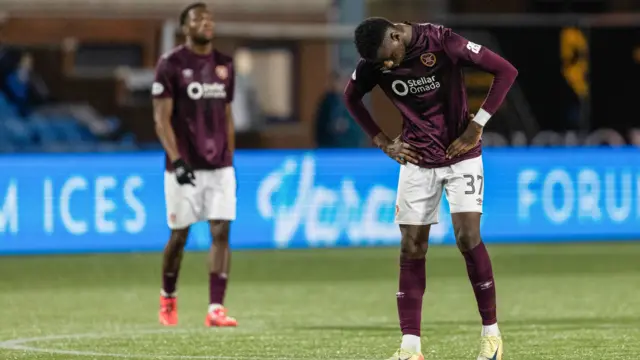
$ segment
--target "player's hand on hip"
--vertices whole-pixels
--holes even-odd
[[[466,129],[461,136],[452,143],[450,145],[447,149],[446,156],[447,159],[451,159],[456,157],[462,155],[472,149],[477,145],[481,138],[483,131],[483,127],[479,124],[473,121],[470,121]],[[470,120],[473,120],[474,116],[472,113],[470,116]]]
[[[402,165],[405,165],[407,162],[415,164],[418,164],[422,159],[415,148],[407,143],[403,142],[399,136],[386,146],[382,150],[390,157],[395,160]]]
[[[184,185],[189,184],[195,187],[195,175],[193,171],[189,165],[182,159],[179,159],[175,161],[174,160],[173,165],[177,181],[180,185]]]

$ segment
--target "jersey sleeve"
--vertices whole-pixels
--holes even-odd
[[[443,43],[445,51],[454,63],[466,66],[476,66],[481,67],[485,61],[485,55],[493,52],[481,45],[470,41],[449,29],[445,29],[443,36]]]
[[[156,67],[155,77],[152,86],[151,92],[153,98],[168,98],[173,97],[174,93],[174,83],[175,75],[174,77],[175,70],[166,57],[162,57],[159,61]]]
[[[364,95],[372,90],[377,84],[377,79],[375,71],[373,67],[361,60],[357,66],[345,88],[344,97],[345,104],[348,110],[354,119],[365,131],[372,138],[381,133],[380,129],[365,106],[362,100]]]
[[[445,51],[454,63],[460,66],[470,66],[494,75],[494,80],[487,96],[481,108],[490,114],[494,114],[503,102],[508,92],[516,79],[518,72],[516,68],[508,61],[489,49],[470,41],[446,28],[443,37],[443,43]]]
[[[361,59],[353,72],[349,81],[349,85],[352,85],[355,90],[363,95],[370,92],[378,83],[377,73],[373,66],[369,63]]]

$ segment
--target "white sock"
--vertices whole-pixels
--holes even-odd
[[[223,307],[222,306],[221,304],[210,304],[208,310],[208,312],[212,312],[218,309],[219,308]]]
[[[176,297],[177,293],[178,292],[168,293],[163,289],[162,288],[160,292],[162,297],[168,298],[172,298]]]
[[[421,351],[421,341],[419,336],[411,335],[402,335],[401,349],[407,350],[416,353],[420,353]]]
[[[483,325],[481,336],[500,336],[500,332],[497,323],[496,323],[492,325],[486,325],[488,326]]]

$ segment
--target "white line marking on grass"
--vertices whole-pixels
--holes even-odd
[[[15,339],[0,341],[0,349],[53,354],[78,356],[83,357],[137,358],[160,359],[209,359],[213,360],[236,359],[252,360],[263,359],[294,360],[303,360],[302,358],[291,358],[256,356],[229,356],[207,355],[168,355],[112,353],[89,351],[54,349],[32,346],[27,345],[30,343],[42,341],[43,342],[53,342],[61,340],[84,339],[103,339],[112,337],[146,335],[153,334],[191,332],[194,330],[181,330],[177,329],[165,330],[155,329],[157,330],[143,330],[132,332],[106,333],[87,333],[60,335],[55,335],[36,337]],[[325,360],[320,358],[304,358],[304,360]],[[331,358],[334,360],[367,360],[365,359],[337,359]]]

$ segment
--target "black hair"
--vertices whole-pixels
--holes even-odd
[[[355,43],[357,50],[361,57],[367,60],[372,60],[376,58],[378,50],[384,39],[387,29],[394,26],[394,24],[385,18],[377,17],[371,17],[363,21],[356,27],[355,34]]]
[[[191,4],[184,8],[180,14],[179,20],[180,26],[183,26],[186,22],[190,11],[196,8],[205,7],[206,9],[206,4],[202,2],[197,2]]]

